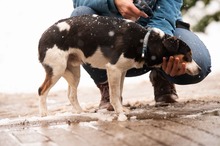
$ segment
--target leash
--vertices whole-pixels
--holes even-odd
[[[148,28],[149,31],[147,32],[144,38],[143,45],[142,54],[142,58],[145,58],[145,52],[147,55],[147,48],[149,36],[152,30],[151,28]]]

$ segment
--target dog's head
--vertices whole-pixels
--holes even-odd
[[[192,58],[192,54],[191,50],[188,45],[181,40],[174,36],[171,36],[166,34],[161,30],[156,28],[152,28],[150,31],[149,37],[148,40],[148,50],[146,56],[147,54],[147,64],[150,66],[161,66],[162,62],[162,58],[165,57],[169,58],[171,56],[177,57],[179,58],[181,63],[185,63],[186,65],[186,73],[190,75],[198,75],[201,69]]]

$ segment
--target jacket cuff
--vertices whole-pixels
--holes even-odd
[[[112,13],[118,13],[117,7],[115,5],[114,0],[107,0],[108,5],[109,9]]]

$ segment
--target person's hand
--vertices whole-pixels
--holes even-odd
[[[147,18],[148,16],[147,14],[142,11],[141,11],[133,4],[133,0],[115,0],[115,4],[119,12],[124,18],[129,19],[134,21],[138,19],[140,18],[138,17],[142,17],[140,16]]]
[[[162,69],[163,69],[165,73],[173,77],[176,76],[182,75],[186,73],[186,65],[185,63],[181,63],[178,57],[174,58],[172,55],[167,62],[167,60],[166,57],[163,57]]]

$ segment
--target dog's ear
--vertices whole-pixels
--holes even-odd
[[[163,41],[163,44],[166,50],[172,54],[176,54],[178,52],[180,54],[185,54],[184,59],[186,61],[191,61],[192,59],[192,55],[190,47],[184,42],[176,37],[174,36],[175,37],[168,36],[166,35]]]
[[[173,53],[177,52],[180,46],[180,41],[177,37],[173,36],[166,35],[164,38],[164,40],[162,42],[164,46],[169,52],[173,52]]]
[[[185,54],[184,59],[186,61],[191,62],[192,60],[192,52],[190,48],[186,43],[181,40],[179,40],[179,48],[178,52],[183,53],[181,54]]]
[[[190,52],[191,50],[189,46],[187,44],[181,40],[179,40],[179,46],[180,50],[178,51],[182,52],[182,51],[186,52]]]

